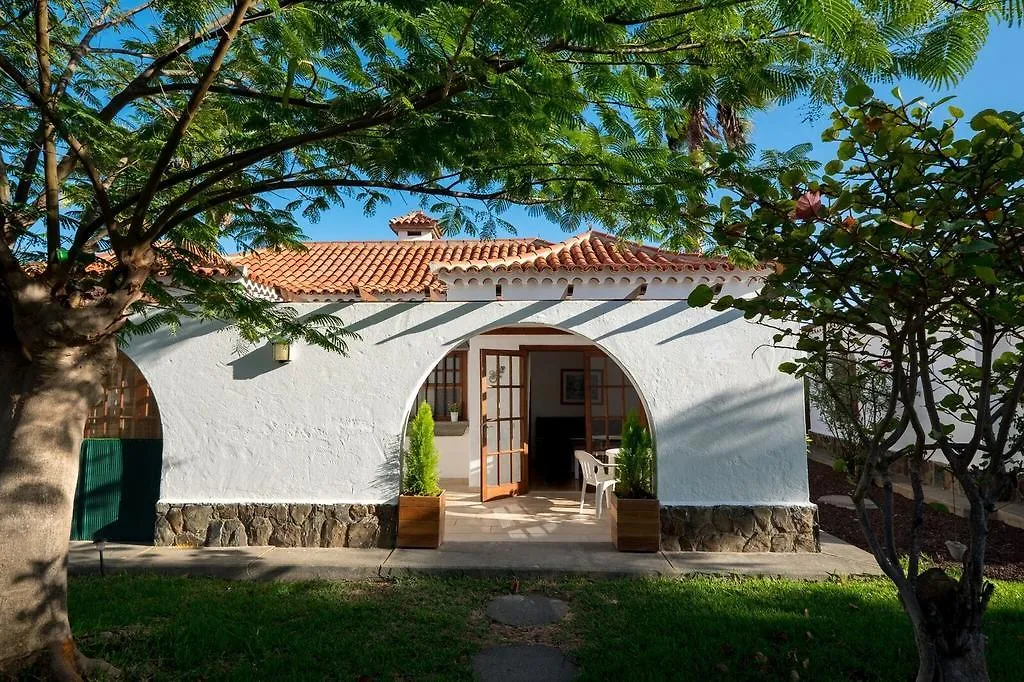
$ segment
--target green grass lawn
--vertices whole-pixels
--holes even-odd
[[[894,592],[884,581],[812,583],[758,579],[716,579],[523,582],[519,591],[561,597],[569,603],[570,615],[558,625],[523,631],[489,624],[483,612],[490,597],[509,593],[509,580],[410,578],[391,583],[262,583],[146,576],[71,579],[70,610],[73,628],[84,652],[119,665],[131,679],[176,680],[358,680],[362,675],[377,680],[469,680],[472,655],[491,642],[534,641],[558,645],[580,665],[585,680],[791,680],[794,669],[802,680],[905,680],[912,676],[916,658],[908,623],[896,603]],[[1019,680],[1021,673],[1020,649],[1024,644],[1024,584],[1000,583],[985,623],[990,640],[990,670],[993,680]]]

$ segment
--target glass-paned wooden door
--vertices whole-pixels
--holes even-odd
[[[587,419],[587,438],[590,452],[598,453],[611,448],[618,448],[621,443],[621,435],[625,417],[632,413],[636,414],[645,425],[647,420],[640,398],[630,379],[623,373],[616,363],[598,350],[587,350],[585,354],[585,412]]]
[[[528,455],[526,371],[525,353],[513,351],[499,351],[481,350],[481,497],[482,501],[526,493],[528,488]]]

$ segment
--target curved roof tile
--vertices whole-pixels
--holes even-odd
[[[428,290],[442,291],[447,287],[437,275],[484,272],[585,272],[589,271],[636,272],[732,271],[737,268],[725,259],[677,253],[623,240],[605,233],[589,231],[555,244],[539,239],[314,242],[305,244],[303,250],[267,250],[235,257],[232,264],[245,267],[249,280],[297,296],[424,293]]]
[[[233,264],[246,267],[246,276],[254,282],[279,289],[294,295],[354,295],[361,291],[373,294],[423,293],[428,288],[441,292],[446,286],[432,274],[429,264],[436,261],[490,260],[517,256],[549,245],[545,240],[531,239],[416,241],[355,241],[306,243],[303,250],[264,250],[234,257]]]
[[[564,241],[521,254],[495,258],[440,261],[430,264],[435,275],[445,273],[555,271],[571,272],[592,271],[657,271],[662,272],[734,270],[735,266],[726,259],[673,252],[625,240],[598,231],[589,231]]]

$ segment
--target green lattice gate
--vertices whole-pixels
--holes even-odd
[[[130,542],[152,542],[156,503],[158,499],[162,448],[162,439],[118,439],[96,438],[82,441],[79,478],[75,497],[72,540],[94,540],[99,539]]]

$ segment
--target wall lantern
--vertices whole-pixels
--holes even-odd
[[[291,343],[289,339],[284,337],[276,337],[271,340],[274,360],[282,364],[291,362]]]

